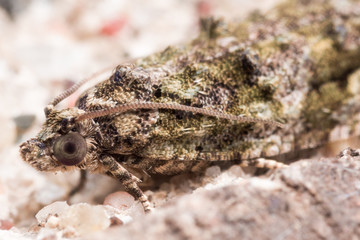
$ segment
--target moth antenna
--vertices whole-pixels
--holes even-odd
[[[281,123],[268,119],[264,119],[233,115],[234,114],[228,114],[212,110],[184,105],[172,103],[166,103],[144,102],[137,102],[135,103],[128,103],[117,106],[89,112],[77,116],[75,121],[78,122],[89,119],[105,116],[116,113],[120,113],[132,110],[143,109],[166,109],[183,111],[190,112],[203,115],[216,117],[224,119],[233,120],[241,122],[260,123],[272,126],[276,126],[282,128],[286,126]]]
[[[114,69],[114,66],[112,66],[103,69],[99,71],[94,73],[88,77],[75,84],[71,87],[66,90],[53,99],[53,100],[49,105],[55,106],[63,100],[69,96],[77,90],[83,85],[91,80],[108,71]]]

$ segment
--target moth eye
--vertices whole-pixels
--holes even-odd
[[[79,133],[75,133],[71,132],[67,134],[56,139],[54,143],[53,148],[54,155],[57,160],[63,164],[68,166],[75,165],[79,163],[84,159],[87,152],[87,147],[85,139]]]

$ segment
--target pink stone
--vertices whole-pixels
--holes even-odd
[[[0,220],[0,230],[7,230],[11,229],[14,225],[14,223],[12,221],[8,220]]]
[[[126,210],[130,208],[134,203],[134,197],[129,194],[129,193],[121,191],[120,191],[108,195],[105,199],[104,201],[104,205],[109,205],[120,210]]]

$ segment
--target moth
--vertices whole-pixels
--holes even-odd
[[[140,67],[119,65],[110,79],[103,82],[84,94],[79,100],[77,107],[57,111],[53,108],[61,97],[56,99],[45,108],[46,120],[42,130],[36,138],[31,139],[20,146],[22,157],[29,163],[41,171],[66,171],[76,169],[80,169],[104,173],[117,179],[122,183],[126,190],[142,203],[145,211],[149,211],[150,205],[146,197],[137,185],[140,181],[132,172],[133,168],[152,174],[174,174],[186,171],[196,171],[202,169],[212,161],[235,160],[232,156],[236,152],[213,152],[205,141],[214,141],[217,146],[222,137],[211,133],[213,127],[223,127],[216,122],[227,119],[222,125],[235,126],[241,123],[255,123],[272,125],[282,127],[282,124],[274,121],[230,114],[209,108],[196,107],[169,101],[163,102],[156,102],[156,96],[152,93],[154,86],[148,82],[154,80]],[[149,93],[151,97],[139,100],[139,96],[130,97],[138,91],[141,87],[139,94]],[[243,164],[264,164],[264,161],[244,161]],[[265,163],[274,168],[282,164],[269,161]],[[104,99],[98,94],[101,92],[112,99]],[[151,85],[148,92],[143,88],[146,84]],[[174,129],[179,124],[185,125],[180,128]],[[175,135],[172,131],[181,131]],[[198,126],[193,125],[190,121],[195,122]],[[159,85],[165,87],[160,82],[156,81]],[[140,81],[135,86],[135,81]],[[200,126],[205,124],[209,126]]]
[[[351,72],[360,67],[360,60],[358,22],[350,20],[359,15],[356,11],[340,9],[322,1],[314,1],[310,4],[300,1],[289,1],[294,9],[303,9],[300,16],[297,11],[284,10],[282,5],[270,15],[254,16],[239,24],[227,24],[213,18],[201,21],[202,30],[198,38],[184,46],[167,48],[163,51],[137,61],[133,64],[118,65],[110,77],[83,93],[74,108],[58,110],[54,107],[86,81],[81,82],[53,100],[45,109],[46,120],[40,134],[20,145],[20,154],[25,161],[41,171],[66,171],[79,169],[103,173],[119,180],[127,191],[143,204],[145,212],[150,210],[149,201],[138,186],[139,178],[135,176],[135,172],[172,175],[189,171],[200,171],[209,166],[221,162],[272,168],[283,167],[283,163],[267,159],[288,154],[297,150],[314,148],[329,140],[332,132],[339,126],[351,126],[347,136],[359,134],[359,128],[354,127],[359,121],[359,116],[351,113],[360,108],[356,95],[347,90],[347,82]]]

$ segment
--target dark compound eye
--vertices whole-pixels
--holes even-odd
[[[85,139],[78,133],[75,133],[71,132],[67,134],[56,139],[54,144],[53,147],[53,151],[55,156],[57,160],[63,164],[68,166],[75,165],[79,163],[84,159],[87,152],[87,147]]]

